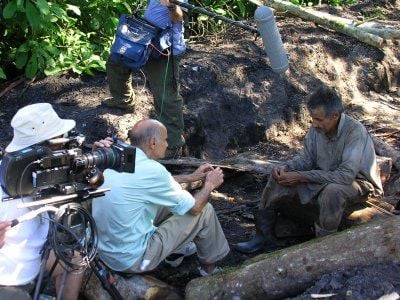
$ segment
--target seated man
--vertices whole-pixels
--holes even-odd
[[[316,208],[317,212],[314,217],[315,232],[318,237],[338,231],[344,209],[347,204],[366,201],[369,194],[381,195],[383,190],[377,167],[374,146],[371,138],[362,123],[343,113],[343,105],[340,96],[333,90],[326,87],[321,87],[307,97],[307,107],[312,118],[312,124],[305,138],[303,149],[301,153],[281,166],[273,169],[272,174],[262,194],[258,210],[255,214],[256,235],[250,241],[237,244],[234,248],[245,253],[251,253],[261,249],[266,242],[274,243],[273,231],[277,215],[277,210],[283,211],[289,210],[293,204],[300,201],[302,208],[307,207],[306,213],[310,212],[308,208]]]
[[[32,197],[27,197],[5,201],[6,193],[0,188],[0,229],[0,299],[16,299],[22,290],[26,290],[25,296],[33,290],[33,282],[39,272],[41,260],[41,250],[46,240],[49,227],[48,214],[44,212],[44,217],[39,216],[11,227],[11,220],[16,219],[30,212],[30,208],[17,208],[18,204],[33,201]],[[20,151],[35,144],[39,144],[68,132],[75,127],[75,120],[60,119],[49,103],[39,103],[26,106],[19,110],[12,119],[11,124],[14,129],[14,135],[12,141],[6,148],[6,152]],[[68,273],[61,299],[77,299],[83,276],[83,272],[79,273]],[[56,291],[60,288],[62,282],[63,270],[59,264],[53,273],[56,283]],[[51,253],[45,269],[50,270],[55,259],[55,254]]]
[[[159,121],[149,119],[139,121],[128,133],[132,145],[136,147],[136,160],[135,173],[119,173],[109,169],[104,172],[105,186],[112,189],[103,196],[93,201],[93,215],[97,225],[99,236],[99,254],[102,260],[113,270],[131,273],[139,273],[153,270],[170,254],[178,252],[186,246],[189,242],[193,241],[197,247],[197,254],[201,264],[200,272],[204,277],[216,271],[215,263],[227,255],[229,251],[228,244],[214,210],[208,202],[208,198],[211,191],[223,183],[223,174],[220,168],[213,169],[209,164],[201,165],[196,171],[189,175],[172,176],[156,159],[163,158],[168,145],[167,140],[167,129]],[[193,196],[188,192],[182,189],[178,182],[186,182],[200,180],[205,179],[203,188]],[[94,145],[101,146],[109,146],[111,142],[103,140]],[[174,215],[168,218],[170,212]]]

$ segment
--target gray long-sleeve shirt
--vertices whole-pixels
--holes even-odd
[[[330,183],[349,185],[355,180],[359,182],[365,193],[372,192],[375,196],[382,195],[383,191],[376,162],[376,156],[372,140],[365,128],[360,122],[345,114],[341,114],[336,137],[330,138],[314,128],[310,128],[305,138],[303,151],[287,163],[289,170],[297,171],[312,182],[310,183],[298,185],[300,199],[302,203],[307,203],[326,185]]]

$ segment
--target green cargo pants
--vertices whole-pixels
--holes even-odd
[[[183,132],[184,127],[183,116],[183,99],[179,92],[179,65],[180,57],[171,55],[168,59],[164,58],[158,59],[150,59],[143,68],[143,70],[147,78],[149,86],[154,98],[154,105],[158,120],[166,126],[168,133],[168,149],[178,148],[184,145]],[[133,70],[122,65],[114,62],[109,58],[107,62],[107,74],[111,96],[116,100],[123,102],[135,101],[135,95],[132,86],[132,79],[131,74]]]

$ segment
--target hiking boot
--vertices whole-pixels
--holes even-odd
[[[125,110],[130,112],[134,112],[135,108],[132,99],[126,100],[125,101],[123,100],[119,101],[111,97],[106,99],[101,102],[102,105],[111,108],[116,108]]]
[[[242,242],[233,246],[238,251],[247,254],[253,253],[262,249],[266,243],[273,245],[275,245],[277,241],[273,233],[274,228],[277,218],[277,214],[275,210],[267,209],[258,210],[254,213],[255,221],[256,233],[254,237],[250,240],[246,242]]]
[[[199,273],[202,277],[206,277],[220,272],[223,270],[219,267],[215,267],[214,269],[211,273],[207,273],[202,267],[198,267]]]
[[[172,267],[178,267],[182,263],[184,258],[192,255],[196,253],[197,252],[197,248],[194,242],[192,241],[185,245],[183,249],[178,250],[170,255],[166,258],[165,259],[165,263],[166,263]]]

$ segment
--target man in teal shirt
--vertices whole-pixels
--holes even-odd
[[[135,173],[119,173],[109,169],[104,172],[105,181],[104,186],[112,188],[105,196],[93,201],[93,215],[97,225],[99,234],[99,254],[102,260],[113,270],[125,272],[139,273],[152,270],[169,255],[183,248],[189,242],[193,241],[197,247],[197,255],[202,266],[201,273],[205,275],[212,273],[215,269],[215,263],[227,255],[229,251],[229,247],[213,208],[208,202],[208,198],[211,191],[223,183],[223,172],[218,168],[214,169],[210,164],[201,165],[196,171],[189,175],[173,176],[156,160],[164,157],[167,146],[167,130],[161,123],[155,120],[141,120],[129,132],[129,137],[133,146],[137,147],[135,166]],[[182,189],[178,182],[188,182],[204,179],[204,187],[193,196],[188,192]],[[110,146],[110,141],[104,140],[96,145],[103,146]],[[172,216],[168,217],[171,212]]]

